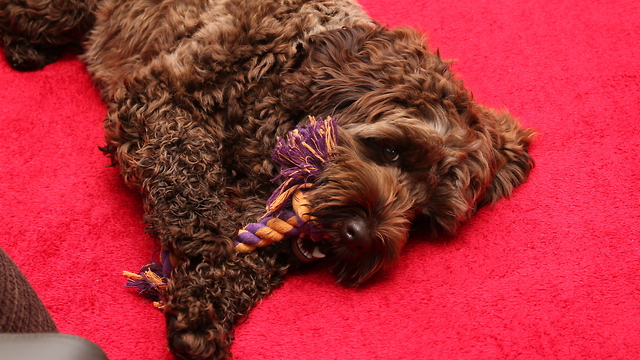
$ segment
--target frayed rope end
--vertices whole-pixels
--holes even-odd
[[[163,291],[166,286],[166,278],[162,276],[163,265],[153,261],[141,267],[143,268],[137,273],[127,271],[123,271],[123,275],[127,277],[126,283],[125,287],[133,288],[141,295],[154,302],[154,306],[161,308],[164,306],[161,300]]]

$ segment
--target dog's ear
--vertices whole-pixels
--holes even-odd
[[[536,133],[529,129],[525,129],[512,115],[505,111],[500,112],[477,105],[475,105],[477,114],[480,121],[480,126],[484,127],[484,131],[490,135],[491,144],[493,152],[493,166],[495,170],[492,181],[479,205],[491,204],[504,197],[510,196],[515,187],[525,182],[535,163],[527,151]]]
[[[471,100],[460,114],[466,124],[464,128],[449,132],[444,138],[444,144],[448,154],[440,163],[440,181],[422,212],[426,217],[431,229],[436,235],[451,234],[455,232],[460,222],[466,219],[479,208],[487,204],[491,204],[504,197],[508,197],[516,187],[526,180],[534,165],[534,161],[527,151],[535,135],[532,130],[522,128],[519,122],[508,113],[486,108]]]

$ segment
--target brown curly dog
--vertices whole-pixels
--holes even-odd
[[[479,106],[437,53],[430,53],[420,33],[406,28],[387,29],[376,24],[352,0],[104,0],[97,5],[94,25],[88,36],[84,59],[108,106],[105,151],[119,167],[126,182],[142,192],[150,230],[179,261],[164,296],[169,346],[176,355],[191,359],[228,358],[234,323],[248,313],[253,304],[280,284],[286,271],[304,260],[295,257],[297,241],[282,242],[245,254],[234,251],[233,241],[240,228],[261,218],[267,199],[277,185],[270,182],[279,172],[270,155],[277,139],[306,121],[308,115],[335,117],[339,124],[337,148],[334,159],[306,195],[327,238],[320,246],[339,282],[356,287],[399,258],[412,224],[420,224],[435,236],[454,233],[458,225],[480,207],[508,195],[526,179],[534,164],[527,151],[533,135],[509,115]],[[95,5],[92,1],[5,1],[0,8],[5,49],[14,68],[38,67],[53,59],[59,45],[70,44],[69,33],[79,39]],[[43,13],[56,10],[57,17],[42,19]]]

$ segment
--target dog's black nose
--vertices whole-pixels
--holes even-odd
[[[372,245],[372,241],[367,224],[361,217],[353,217],[345,222],[342,233],[342,240],[345,246],[350,250],[354,252],[363,253],[369,251]]]

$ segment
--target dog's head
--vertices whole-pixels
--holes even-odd
[[[326,234],[326,243],[319,245],[333,263],[332,269],[342,284],[357,286],[397,259],[406,242],[412,223],[422,222],[436,235],[453,233],[458,225],[480,206],[510,194],[514,188],[525,180],[534,163],[526,151],[533,133],[522,129],[516,120],[506,113],[499,113],[476,104],[461,82],[451,73],[450,64],[428,50],[422,36],[411,29],[362,26],[338,29],[312,36],[301,50],[285,85],[285,99],[294,111],[337,118],[339,125],[339,144],[334,158],[307,195],[317,221]]]

